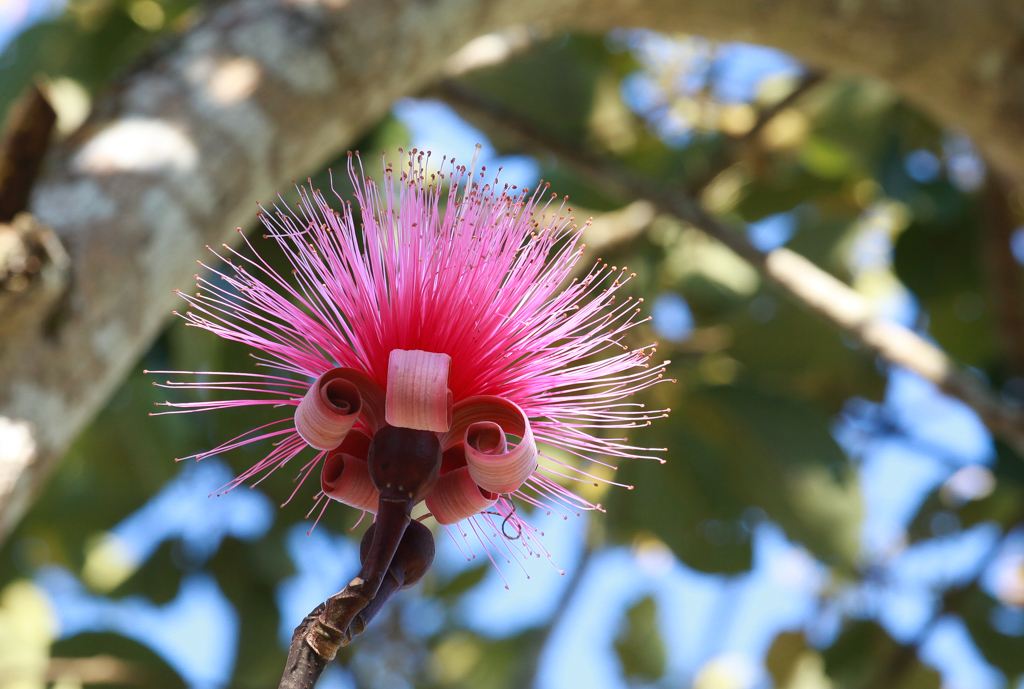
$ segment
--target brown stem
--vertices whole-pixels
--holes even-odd
[[[312,689],[326,666],[336,655],[338,648],[348,644],[356,636],[362,633],[387,600],[403,587],[406,580],[405,569],[402,565],[388,568],[385,574],[378,577],[367,564],[368,560],[363,563],[360,574],[341,591],[313,610],[296,628],[292,638],[288,658],[279,689]],[[364,573],[371,581],[376,580],[375,587],[363,578]],[[431,564],[426,562],[423,571]],[[372,586],[373,594],[368,593]],[[380,527],[380,521],[374,526]],[[416,579],[422,576],[421,571]]]
[[[278,689],[312,689],[318,680],[330,659],[319,655],[306,641],[306,636],[308,632],[318,619],[325,606],[322,604],[308,614],[294,631],[284,672]]]
[[[364,581],[370,600],[375,595],[383,580],[383,576],[390,566],[404,534],[411,521],[409,513],[413,505],[408,501],[390,500],[381,496],[376,517],[374,536],[368,553],[363,563],[359,576]]]
[[[383,608],[386,602],[403,587],[403,581],[396,577],[393,571],[389,570],[385,576],[375,596],[366,607],[359,612],[346,630],[345,639],[342,645],[347,645],[357,636],[364,632],[367,626]]]
[[[386,426],[375,434],[368,451],[368,464],[372,480],[379,492],[378,509],[374,524],[364,534],[360,549],[361,568],[359,574],[341,591],[311,613],[295,631],[285,672],[280,685],[280,689],[295,689],[313,686],[326,664],[335,657],[337,650],[361,633],[390,597],[404,586],[416,583],[430,567],[434,556],[434,544],[429,529],[409,517],[413,506],[423,499],[437,479],[441,461],[440,445],[434,433],[396,427]]]
[[[409,512],[412,507],[412,502],[389,499],[381,496],[372,541],[359,573],[343,590],[328,599],[322,612],[310,626],[305,637],[306,643],[320,656],[330,660],[335,656],[337,649],[350,641],[353,635],[348,631],[357,615],[373,601],[378,592],[410,522]]]

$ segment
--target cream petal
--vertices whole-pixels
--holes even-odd
[[[450,428],[452,420],[452,392],[447,388],[451,359],[447,354],[429,352],[418,350],[405,350],[395,349],[390,353],[386,391],[385,413],[387,423],[391,425],[420,430],[444,432]]]

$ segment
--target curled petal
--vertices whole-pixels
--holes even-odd
[[[395,349],[390,352],[385,406],[387,423],[400,427],[437,432],[445,432],[450,428],[452,421],[452,394],[447,386],[451,359],[447,354],[428,352],[420,350],[405,350]]]
[[[537,467],[538,452],[529,421],[520,407],[505,398],[490,396],[476,396],[460,401],[453,411],[453,421],[451,429],[441,436],[442,448],[447,449],[461,442],[465,443],[465,452],[468,469],[476,483],[483,488],[494,493],[507,493],[517,490]],[[514,448],[508,449],[507,435],[519,436],[520,441]]]
[[[366,461],[339,450],[328,455],[323,467],[321,478],[321,485],[325,494],[332,498],[350,506],[373,513],[378,509],[378,492],[371,480]]]
[[[298,433],[308,444],[317,449],[328,450],[336,448],[357,420],[362,404],[358,389],[353,383],[333,375],[336,369],[320,376],[307,392],[295,412],[295,422]]]
[[[437,482],[425,501],[427,507],[438,522],[443,525],[450,525],[476,514],[494,505],[499,497],[497,493],[488,491],[476,484],[471,475],[468,467],[461,467],[439,477]]]
[[[383,394],[378,384],[367,374],[348,368],[336,368],[323,373],[309,389],[297,408],[295,414],[296,431],[309,445],[319,450],[331,450],[338,446],[359,418],[374,432],[383,424]]]
[[[471,424],[466,431],[466,444],[467,452],[471,448],[481,455],[500,456],[508,453],[507,442],[504,430],[498,424],[491,421],[483,421]]]

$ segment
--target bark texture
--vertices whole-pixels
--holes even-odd
[[[10,531],[74,437],[98,410],[160,330],[177,301],[171,289],[188,289],[204,245],[231,241],[235,228],[252,222],[255,203],[334,158],[400,96],[418,91],[441,75],[445,59],[473,37],[514,24],[539,23],[547,29],[605,30],[617,26],[644,26],[778,46],[822,71],[882,78],[946,124],[963,128],[1015,186],[1024,180],[1024,5],[1006,0],[737,0],[593,0],[237,0],[224,4],[170,48],[130,72],[100,100],[86,126],[52,153],[32,196],[31,211],[56,232],[71,258],[70,289],[41,325],[23,328],[0,341],[0,538]]]

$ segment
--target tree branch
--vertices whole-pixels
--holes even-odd
[[[762,276],[794,300],[853,337],[869,352],[891,364],[909,369],[971,406],[990,430],[1000,436],[1024,456],[1024,413],[1005,404],[983,381],[962,369],[942,350],[902,325],[874,317],[866,300],[844,283],[800,255],[783,247],[764,254],[747,240],[742,228],[726,226],[710,216],[689,196],[659,186],[610,160],[592,158],[578,149],[552,138],[531,123],[449,80],[437,87],[437,93],[453,106],[478,118],[484,118],[528,149],[552,153],[596,184],[614,193],[647,200],[660,209],[697,228],[726,245],[758,270]]]

